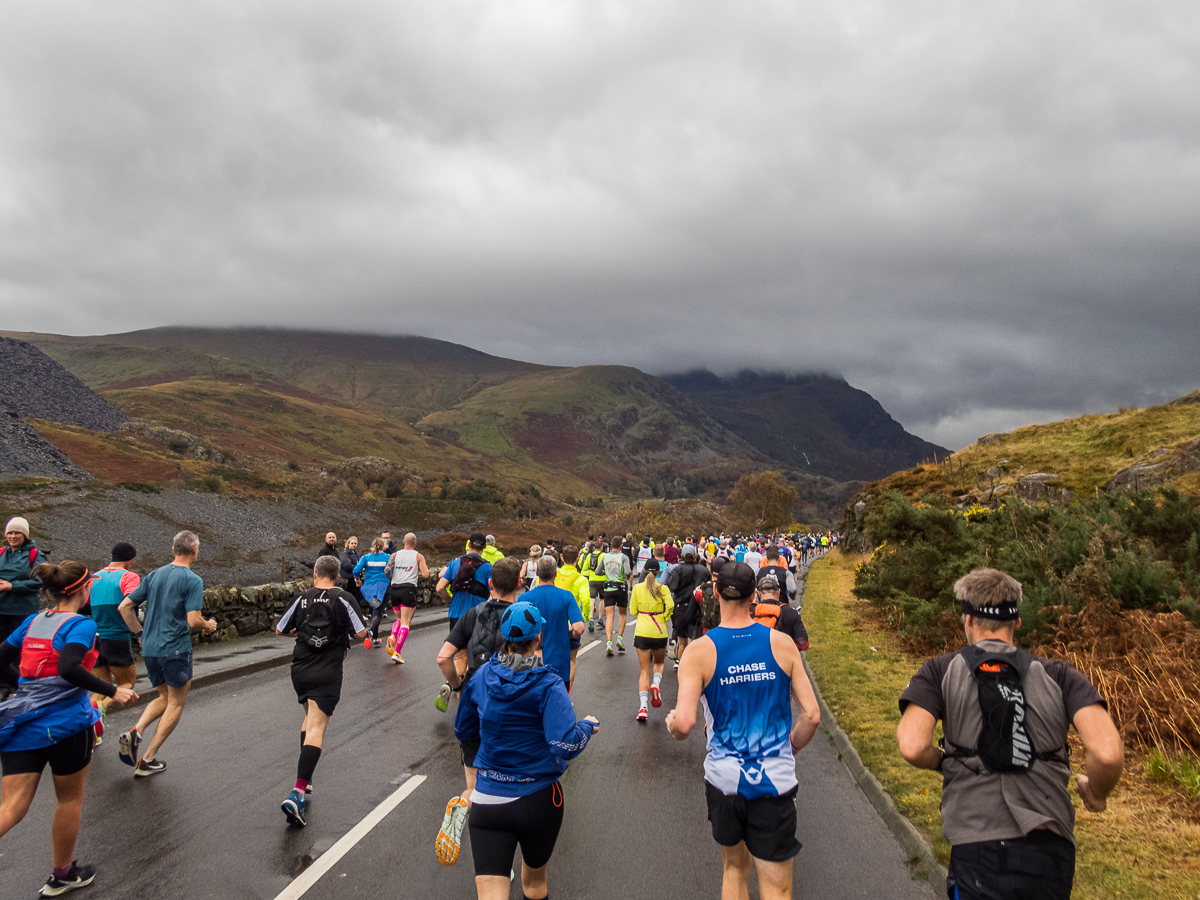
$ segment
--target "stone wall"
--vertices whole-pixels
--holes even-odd
[[[200,637],[200,641],[211,642],[247,636],[273,630],[280,617],[300,593],[312,586],[312,578],[287,582],[244,587],[218,585],[204,590],[204,617],[217,619],[218,629],[213,635]],[[434,593],[437,577],[419,579],[417,593],[417,608],[444,606],[444,601]]]

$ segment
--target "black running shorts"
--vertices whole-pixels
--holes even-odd
[[[411,584],[392,584],[388,589],[385,600],[387,604],[393,607],[417,607],[417,593],[416,586]]]
[[[21,774],[41,774],[48,763],[53,776],[67,776],[77,773],[89,765],[95,741],[94,729],[90,727],[46,747],[26,750],[0,752],[0,765],[4,777]]]
[[[297,681],[294,672],[292,679],[298,702],[302,704],[308,701],[314,702],[319,709],[328,716],[332,716],[340,700],[341,682],[332,682],[312,683]]]
[[[781,796],[750,799],[738,795],[728,796],[705,781],[708,816],[715,841],[722,846],[733,847],[743,841],[754,858],[770,862],[783,862],[796,856],[801,848],[800,842],[796,840],[797,815],[795,803],[798,787]]]
[[[519,844],[524,863],[532,868],[540,868],[548,863],[552,855],[563,820],[563,793],[557,782],[537,792],[500,805],[473,803],[469,815],[470,840],[476,876],[501,876],[507,879],[514,866],[514,854]]]
[[[961,844],[952,847],[947,880],[947,896],[952,900],[1008,900],[1015,897],[1024,900],[1070,900],[1075,866],[1075,849],[1070,841],[1048,830],[1035,830],[1022,838]]]
[[[460,759],[465,767],[475,767],[475,758],[481,746],[481,738],[476,738],[468,741],[459,741],[460,749]]]
[[[590,595],[593,601],[601,598],[602,589],[604,585],[604,581],[598,580],[590,580],[589,585]]]
[[[97,647],[99,654],[96,665],[122,668],[134,666],[135,663],[130,640],[97,639]]]
[[[634,648],[640,650],[648,650],[652,651],[659,650],[665,650],[667,646],[667,637],[656,638],[637,636],[635,633],[634,642]]]
[[[601,594],[605,607],[614,606],[621,608],[627,608],[629,600],[627,588],[623,587],[615,591],[607,590],[603,590]]]

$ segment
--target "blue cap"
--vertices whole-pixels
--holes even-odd
[[[513,604],[504,612],[501,623],[501,633],[505,640],[514,643],[520,643],[531,640],[538,636],[546,621],[536,606],[528,602],[518,602]]]

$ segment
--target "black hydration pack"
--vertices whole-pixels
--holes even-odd
[[[465,592],[478,597],[487,598],[490,594],[488,586],[475,578],[476,571],[486,562],[479,555],[468,554],[461,557],[459,561],[459,569],[450,585],[451,593]]]
[[[959,651],[976,683],[983,726],[975,749],[960,748],[945,751],[946,758],[961,759],[977,757],[988,771],[999,774],[1028,772],[1037,760],[1063,760],[1067,746],[1041,753],[1034,745],[1026,727],[1027,708],[1024,687],[1025,677],[1035,657],[1020,649],[1010,652],[990,652],[972,644]]]
[[[502,637],[500,628],[503,614],[510,604],[502,601],[489,601],[478,607],[477,618],[467,645],[469,669],[474,670],[486,664],[501,647]]]
[[[301,607],[306,613],[297,629],[297,634],[309,646],[315,649],[322,649],[330,645],[334,640],[335,618],[331,604],[326,595],[324,590],[318,597],[302,598]]]

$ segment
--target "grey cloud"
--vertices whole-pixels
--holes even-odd
[[[330,5],[288,2],[165,4],[9,4],[0,50],[0,293],[6,328],[90,333],[164,324],[296,324],[322,317],[335,329],[427,334],[526,359],[565,364],[620,362],[659,372],[699,365],[836,371],[872,393],[912,431],[956,447],[1024,416],[1042,420],[1182,393],[1200,382],[1196,353],[1200,231],[1200,15],[1193,3],[1015,2],[992,8],[925,3],[722,3],[359,2]],[[585,309],[612,319],[605,341],[578,327]]]

